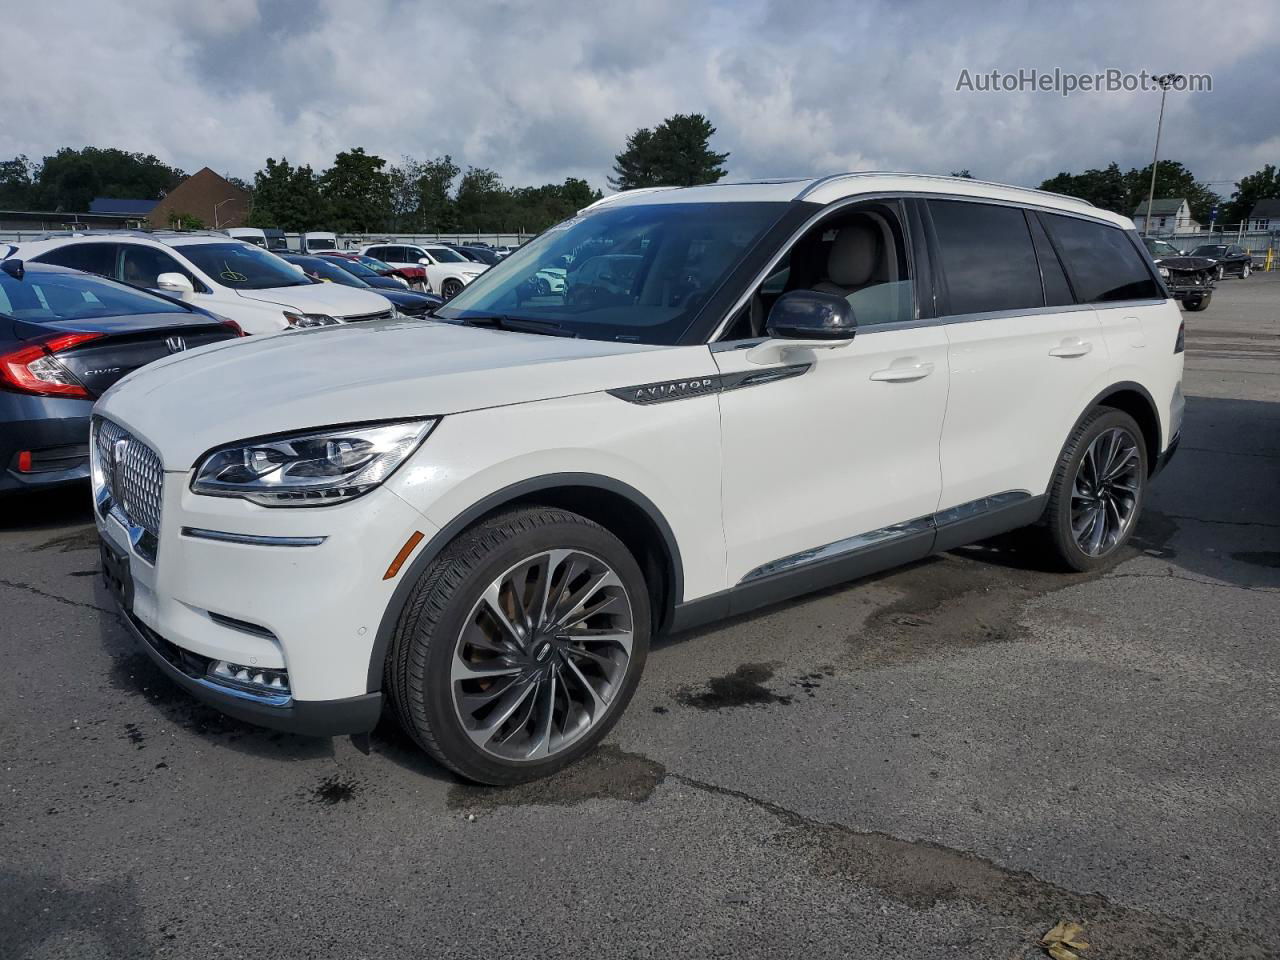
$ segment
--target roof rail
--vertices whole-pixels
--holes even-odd
[[[606,196],[579,210],[579,215],[596,208],[613,202],[621,198],[657,192],[681,189],[676,186],[655,186],[651,187],[636,188],[619,192]]]
[[[931,174],[909,173],[894,171],[859,171],[826,176],[813,181],[793,199],[798,201],[803,199],[820,187],[830,183],[848,179],[873,176],[890,176],[935,181],[953,181],[957,180],[983,186],[992,186],[1022,192],[1054,197],[1075,202],[1088,207],[1095,207],[1092,203],[1085,199],[1065,194],[1016,185],[970,178],[957,178]]]

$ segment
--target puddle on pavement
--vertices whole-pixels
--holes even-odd
[[[760,663],[750,663],[741,665],[728,674],[709,679],[703,687],[681,687],[675,694],[675,699],[683,705],[703,710],[716,710],[753,705],[790,704],[793,697],[775,693],[763,684],[773,678],[774,672],[772,665]]]

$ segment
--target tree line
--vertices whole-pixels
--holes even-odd
[[[1236,225],[1247,219],[1255,204],[1263,199],[1280,197],[1280,179],[1275,165],[1268,164],[1237,182],[1229,198],[1222,197],[1207,183],[1198,180],[1189,168],[1176,160],[1161,160],[1157,166],[1154,198],[1182,198],[1187,200],[1193,219],[1204,227],[1215,221],[1220,225]],[[1102,208],[1130,217],[1147,200],[1151,189],[1151,165],[1122,171],[1118,163],[1112,162],[1105,167],[1088,169],[1078,174],[1063,172],[1041,183],[1040,188],[1085,199]]]

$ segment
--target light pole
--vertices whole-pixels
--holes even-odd
[[[1162,91],[1153,159],[1147,211],[1144,220],[1143,236],[1149,235],[1152,216],[1152,209],[1158,161],[1158,156],[1165,101],[1169,87],[1176,83],[1184,81],[1185,77],[1174,72],[1161,75],[1154,76],[1153,80],[1160,85]]]
[[[214,230],[218,229],[218,207],[224,204],[228,204],[237,198],[235,197],[227,197],[227,200],[220,200],[214,204]],[[1156,143],[1160,142],[1160,136],[1156,135]]]

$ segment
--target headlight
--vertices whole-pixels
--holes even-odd
[[[1164,267],[1158,267],[1159,275],[1163,278],[1167,279],[1170,277],[1170,273],[1168,269]]]
[[[308,328],[326,326],[339,324],[341,321],[331,316],[324,314],[306,314],[290,310],[286,310],[282,313],[291,328]]]
[[[420,444],[439,420],[431,419],[357,425],[238,443],[213,450],[198,465],[190,487],[195,494],[242,498],[266,506],[321,506],[353,499],[382,483]]]

